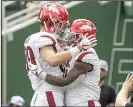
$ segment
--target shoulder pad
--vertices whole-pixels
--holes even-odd
[[[79,54],[76,58],[76,61],[81,62],[90,63],[95,60],[99,60],[99,59],[95,51],[96,50],[86,50],[88,51],[84,51]]]
[[[41,32],[40,36],[38,36],[37,40],[34,41],[36,41],[36,45],[40,48],[48,45],[52,45],[55,46],[57,42],[55,38],[52,34],[48,33],[44,33],[46,32],[42,33]]]

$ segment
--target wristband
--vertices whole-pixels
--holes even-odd
[[[78,46],[75,46],[75,47],[68,50],[70,53],[72,57],[72,58],[76,56],[80,53],[80,48],[79,50]]]
[[[41,71],[40,76],[44,81],[46,78],[47,73],[46,72],[42,72]]]

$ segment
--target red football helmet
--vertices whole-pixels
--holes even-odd
[[[68,24],[68,12],[61,4],[57,3],[49,3],[41,7],[41,9],[39,13],[38,17],[40,21],[47,31],[51,33],[55,33],[56,35],[56,36],[60,34],[62,31],[63,33]]]
[[[96,33],[96,28],[94,24],[90,21],[86,19],[77,19],[75,20],[70,24],[68,29],[66,29],[64,37],[62,38],[63,42],[64,45],[65,43],[65,46],[71,46],[80,42],[85,35],[86,37],[92,35],[94,35],[95,37]]]

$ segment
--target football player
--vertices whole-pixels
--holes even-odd
[[[31,106],[63,106],[64,104],[63,105],[64,94],[62,90],[58,90],[59,87],[49,84],[45,81],[46,73],[48,73],[54,76],[61,77],[63,78],[63,74],[61,70],[63,68],[62,65],[63,64],[79,54],[82,50],[83,48],[87,48],[87,49],[96,45],[96,40],[93,36],[93,42],[92,40],[91,42],[89,37],[84,38],[79,44],[72,48],[66,51],[61,50],[61,49],[57,41],[57,40],[61,40],[60,33],[64,31],[68,23],[68,13],[66,9],[61,5],[57,3],[51,3],[49,4],[43,5],[41,9],[38,17],[42,25],[41,28],[40,32],[31,35],[25,40],[24,45],[26,60],[26,67],[28,75],[32,85],[32,87],[35,92],[32,99],[31,104]],[[71,82],[73,82],[74,77],[76,80],[77,76],[73,75],[75,76],[71,76],[72,80]],[[78,73],[79,76],[82,73]]]
[[[69,106],[79,106],[100,107],[99,99],[100,95],[100,86],[99,88],[98,83],[100,79],[100,64],[99,59],[95,50],[96,49],[90,48],[85,51],[81,52],[77,57],[77,60],[85,63],[90,64],[92,65],[92,69],[87,72],[85,77],[83,81],[79,84],[77,85],[73,88],[69,89],[66,91],[66,95],[65,100],[66,98],[66,105]],[[71,32],[74,32],[76,36],[77,35],[81,36],[82,35],[86,35],[90,36],[91,35],[95,35],[96,37],[96,28],[94,24],[90,21],[85,19],[81,19],[73,21],[70,27]]]
[[[86,75],[84,79],[78,84],[73,86],[74,85],[69,84],[68,86],[69,77],[66,76],[65,78],[60,78],[47,74],[46,75],[46,81],[51,84],[58,86],[63,86],[68,85],[66,92],[65,99],[66,106],[87,106],[91,107],[100,106],[100,103],[98,102],[100,95],[100,88],[98,85],[98,83],[100,79],[100,63],[96,51],[92,48],[85,50],[80,53],[75,57],[73,59],[77,64],[77,62],[81,62],[83,63],[78,63],[79,69],[78,67],[76,68],[74,67],[70,72],[78,71],[82,70],[82,73],[85,73]],[[78,20],[74,20],[70,25],[69,29],[67,31],[66,36],[62,39],[65,41],[65,45],[66,43],[68,49],[80,43],[80,42],[84,37],[85,36],[91,37],[96,35],[96,28],[94,24],[90,21],[85,19],[76,19]],[[83,69],[81,65],[82,64],[83,66],[83,64],[85,65]],[[67,70],[68,72],[70,71],[68,70]],[[74,84],[74,83],[75,82],[71,83]],[[71,60],[70,63],[71,65]],[[84,70],[85,69],[87,70]],[[69,76],[69,73],[68,74]]]

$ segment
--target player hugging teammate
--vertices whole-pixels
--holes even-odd
[[[100,106],[99,102],[98,102],[100,94],[100,89],[97,85],[100,79],[100,68],[99,59],[95,51],[92,47],[95,46],[97,41],[95,37],[96,35],[96,28],[94,24],[90,21],[85,19],[78,19],[69,24],[68,15],[67,11],[61,4],[55,3],[50,3],[41,7],[41,9],[38,17],[42,25],[40,32],[31,35],[25,40],[24,44],[26,60],[26,66],[28,75],[32,85],[32,87],[35,92],[31,102],[31,106],[92,106]],[[61,36],[61,32],[65,32],[63,36]]]

